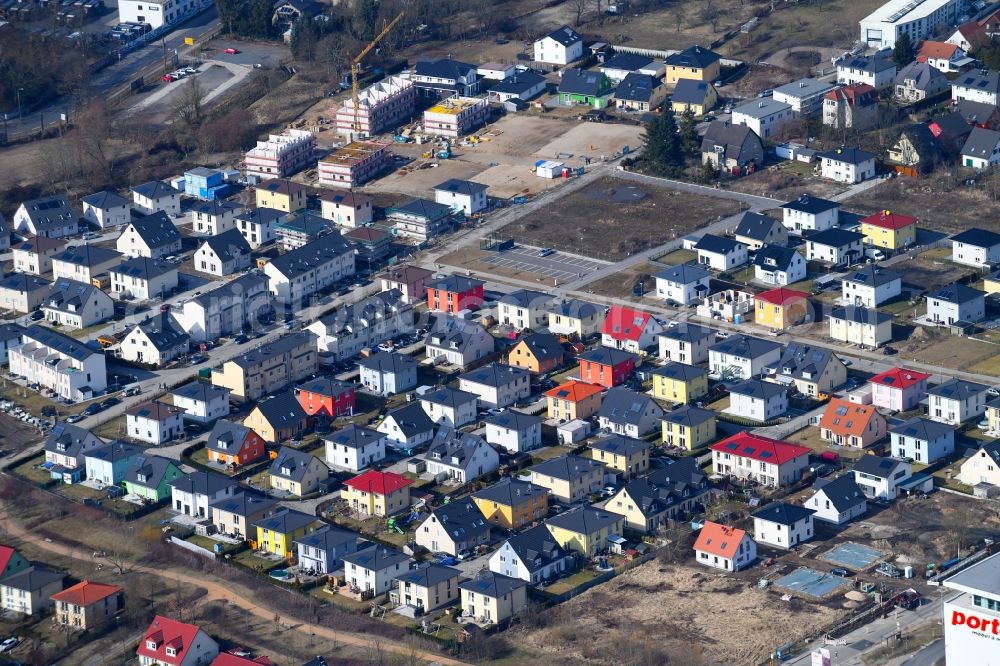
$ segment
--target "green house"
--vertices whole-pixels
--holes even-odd
[[[606,108],[613,95],[615,89],[611,80],[601,72],[576,69],[569,69],[564,72],[558,87],[560,104],[568,106],[582,105],[598,109]]]
[[[136,495],[151,502],[157,502],[171,497],[170,481],[185,475],[173,461],[157,456],[140,456],[133,461],[126,474],[123,483],[126,493]]]

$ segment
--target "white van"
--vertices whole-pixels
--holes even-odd
[[[877,261],[881,261],[886,259],[886,255],[881,249],[875,248],[869,248],[865,250],[865,257]]]

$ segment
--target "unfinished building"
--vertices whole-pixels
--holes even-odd
[[[489,112],[488,102],[485,98],[453,97],[444,100],[425,111],[423,117],[424,132],[428,134],[450,137],[458,137],[468,133],[487,120]]]
[[[311,164],[314,157],[316,142],[314,135],[310,132],[296,129],[286,129],[281,135],[270,135],[267,141],[258,141],[254,148],[246,152],[244,159],[244,168],[247,176],[256,176],[262,178],[281,178],[286,177]]]
[[[355,131],[355,112],[353,99],[348,97],[335,114],[335,124],[338,132],[350,136],[357,134],[372,136],[391,128],[405,121],[414,113],[417,96],[417,90],[412,81],[395,76],[387,78],[372,85],[359,92],[357,118],[359,128]]]
[[[370,180],[389,168],[392,162],[392,155],[387,144],[374,141],[355,141],[335,150],[318,161],[318,183],[323,186],[350,189]]]

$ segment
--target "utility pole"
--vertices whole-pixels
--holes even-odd
[[[24,90],[23,87],[19,87],[16,92],[18,108],[18,119],[20,120],[22,116],[21,93]]]

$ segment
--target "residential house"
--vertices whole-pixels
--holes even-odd
[[[868,382],[872,385],[872,405],[893,411],[907,411],[917,406],[927,392],[927,381],[930,375],[916,371],[908,370],[904,368],[894,368],[869,378]]]
[[[472,499],[467,497],[449,503],[435,509],[416,527],[415,540],[416,544],[429,550],[433,553],[446,553],[452,555],[470,552],[478,546],[488,544],[490,537],[490,527]]]
[[[927,319],[939,325],[961,325],[968,326],[983,320],[985,316],[985,293],[977,289],[958,283],[953,283],[925,296],[927,309]]]
[[[788,104],[791,108],[794,117],[801,118],[811,118],[821,115],[824,97],[826,93],[836,88],[835,84],[823,80],[808,78],[804,78],[778,87],[773,90],[773,97],[776,101]]]
[[[474,492],[471,497],[487,521],[507,530],[518,530],[544,518],[548,511],[548,489],[534,484],[509,477],[503,477],[496,483],[484,489]]]
[[[735,107],[732,112],[732,124],[737,125],[744,125],[748,127],[762,139],[768,139],[777,134],[794,120],[794,115],[791,105],[770,97],[752,99]]]
[[[588,445],[591,457],[605,464],[609,471],[616,470],[621,473],[626,480],[635,478],[649,469],[650,450],[653,445],[647,441],[620,435],[613,435],[592,440]]]
[[[754,522],[754,541],[787,550],[812,539],[815,535],[813,523],[814,510],[802,506],[780,501],[769,504],[751,515]]]
[[[317,457],[308,452],[283,446],[277,451],[277,455],[268,472],[270,488],[285,491],[291,495],[300,497],[316,491],[329,478],[329,468]]]
[[[53,279],[68,279],[89,284],[96,279],[106,278],[109,270],[120,262],[121,254],[113,250],[87,244],[80,246],[72,246],[50,257]]]
[[[678,116],[690,111],[695,117],[700,117],[710,112],[718,104],[718,92],[710,81],[683,78],[678,80],[670,97],[672,109]]]
[[[111,293],[123,299],[129,297],[140,300],[163,299],[178,288],[178,271],[175,264],[145,257],[137,257],[128,260],[111,269],[109,273],[111,280]]]
[[[798,342],[791,342],[786,347],[779,361],[768,369],[775,380],[782,383],[794,385],[797,391],[808,396],[818,396],[822,393],[830,393],[833,389],[842,385],[847,381],[847,370],[843,362],[829,349]]]
[[[326,525],[313,515],[291,509],[280,509],[269,516],[260,520],[256,524],[256,539],[251,541],[253,547],[272,555],[288,558],[297,553],[296,542],[307,535]]]
[[[747,379],[729,387],[730,403],[724,412],[741,418],[759,422],[766,422],[781,416],[787,412],[789,404],[787,387],[779,383],[757,379]]]
[[[425,352],[427,357],[441,363],[447,363],[463,369],[493,354],[495,347],[495,340],[482,325],[476,322],[452,316],[439,317],[425,339]]]
[[[805,279],[807,275],[806,262],[798,252],[785,246],[768,244],[758,249],[752,262],[755,274],[755,279],[768,284],[789,285]]]
[[[952,251],[951,258],[954,262],[979,268],[990,266],[995,263],[1000,263],[1000,234],[981,228],[969,228],[951,237]]]
[[[134,325],[118,345],[118,355],[121,359],[135,363],[158,367],[162,367],[176,358],[188,353],[190,337],[180,326],[170,312],[161,312]]]
[[[608,310],[601,328],[602,345],[635,353],[648,349],[656,343],[656,336],[663,331],[663,327],[651,314],[620,305],[614,304]]]
[[[12,323],[0,324],[0,364],[6,364],[8,361],[8,350],[21,344],[22,335],[24,331],[24,327],[16,323]]]
[[[986,410],[985,415],[987,423],[987,432],[992,433],[1000,432],[1000,398],[992,398],[986,404]]]
[[[558,514],[548,519],[544,524],[549,530],[553,537],[565,550],[574,552],[587,559],[609,551],[612,537],[621,537],[624,525],[624,518],[620,515],[611,512],[589,507],[582,507]]]
[[[44,297],[40,307],[45,316],[45,320],[70,329],[83,329],[108,320],[114,315],[114,303],[106,293],[91,284],[64,278],[59,278],[53,283],[51,291]]]
[[[217,473],[202,471],[195,471],[170,482],[171,488],[171,506],[177,513],[202,519],[212,517],[210,505],[219,501],[232,498],[242,491],[236,481]]]
[[[220,654],[219,645],[201,629],[195,625],[183,623],[157,614],[147,629],[136,650],[139,666],[199,666],[209,664]]]
[[[809,236],[806,241],[807,252],[806,257],[809,261],[820,261],[835,265],[849,264],[860,261],[863,251],[864,234],[840,228],[831,228],[816,233]]]
[[[1000,440],[995,440],[986,444],[970,456],[961,464],[958,477],[959,481],[973,487],[983,484],[988,484],[992,486],[1000,486]]]
[[[902,282],[900,274],[881,267],[876,264],[869,264],[855,269],[842,279],[842,302],[850,306],[874,308],[900,295],[902,291]]]
[[[226,231],[208,238],[203,242],[195,253],[192,259],[195,269],[201,272],[223,277],[243,272],[251,267],[252,257],[250,246],[240,232],[235,227]]]
[[[326,377],[318,377],[294,388],[293,393],[307,415],[331,418],[353,414],[355,406],[355,389],[353,385]]]
[[[701,265],[697,264],[679,264],[665,269],[655,274],[656,290],[656,297],[682,305],[687,305],[698,302],[709,294],[710,272]]]
[[[366,348],[372,348],[384,342],[413,331],[413,306],[402,302],[398,291],[376,293],[355,303],[345,303],[323,315],[305,328],[316,337],[316,347],[323,357],[338,360],[348,359],[358,355]]]
[[[416,609],[417,614],[435,610],[452,604],[459,599],[459,586],[461,571],[451,567],[433,564],[426,564],[410,570],[396,579],[396,593],[400,604]]]
[[[453,96],[466,97],[476,96],[479,92],[480,86],[480,78],[476,66],[465,63],[448,58],[433,60],[417,60],[410,77],[421,96],[433,99],[449,98]]]
[[[123,227],[116,241],[116,248],[119,253],[130,258],[146,257],[153,259],[161,259],[181,252],[181,234],[168,216],[164,213],[156,213],[142,218],[134,219]]]
[[[947,423],[915,417],[890,429],[891,443],[890,453],[898,458],[906,459],[925,464],[931,464],[955,451],[955,428]]]
[[[212,384],[230,389],[232,396],[243,401],[253,401],[280,390],[290,383],[303,379],[315,373],[318,368],[315,337],[306,331],[285,335],[259,348],[232,359],[223,364],[222,370],[212,373]]]
[[[641,361],[639,357],[633,353],[609,347],[597,347],[577,356],[579,363],[579,379],[585,382],[611,388],[621,384],[629,379]]]
[[[851,344],[873,348],[877,348],[892,341],[892,315],[873,309],[855,306],[849,306],[834,309],[828,314],[829,324],[829,336],[835,340]]]
[[[583,40],[580,34],[568,26],[564,25],[548,34],[540,39],[535,41],[533,47],[533,57],[536,62],[547,63],[559,65],[566,65],[580,59],[583,55]]]
[[[462,616],[486,625],[504,623],[528,609],[527,592],[527,583],[522,580],[490,572],[481,574],[475,578],[460,583]]]
[[[747,263],[748,257],[747,246],[737,240],[712,234],[706,234],[693,246],[698,256],[698,263],[717,271],[727,271],[742,266]]]
[[[972,60],[967,58],[964,50],[958,45],[943,41],[923,40],[917,53],[917,61],[926,63],[943,72],[958,72],[964,64]]]
[[[656,78],[662,78],[665,72],[664,65],[647,56],[630,53],[617,53],[601,63],[599,69],[614,82],[618,84],[625,80],[630,74],[640,74]]]
[[[562,547],[545,524],[540,524],[512,536],[491,555],[489,561],[489,570],[493,573],[525,581],[533,586],[556,578],[572,569],[574,564],[574,558],[571,552]]]
[[[663,409],[650,397],[623,387],[616,387],[608,390],[603,399],[598,414],[598,421],[602,430],[637,438],[642,437],[655,429],[663,414]]]
[[[558,335],[576,336],[577,339],[586,339],[599,333],[602,323],[602,310],[592,303],[575,299],[564,299],[549,304],[546,309],[547,313],[547,321],[546,325],[550,333]]]
[[[233,536],[241,539],[252,538],[256,536],[256,523],[272,515],[282,508],[276,499],[253,491],[238,489],[229,496],[209,503],[211,522],[221,534]]]
[[[126,411],[127,432],[129,437],[133,439],[155,445],[162,445],[180,436],[184,431],[183,416],[184,412],[182,408],[164,403],[157,400],[144,402]]]
[[[588,419],[599,412],[602,400],[603,387],[575,380],[570,380],[545,392],[547,403],[547,414],[548,418],[564,422],[576,420]]]
[[[66,244],[65,240],[58,238],[49,238],[42,236],[28,236],[25,240],[12,248],[13,268],[14,272],[43,276],[53,272],[53,258],[59,256]]]
[[[478,404],[483,407],[501,408],[509,406],[528,397],[531,393],[530,376],[529,372],[518,367],[492,363],[459,376],[459,388],[463,391],[476,394],[478,398]]]
[[[556,337],[550,333],[534,333],[520,339],[510,350],[507,355],[507,362],[512,366],[524,369],[535,375],[546,374],[563,365],[564,361],[564,351],[562,345]]]
[[[44,442],[45,462],[50,464],[50,473],[54,475],[58,474],[62,475],[69,474],[68,478],[73,482],[82,479],[85,468],[85,455],[95,449],[105,446],[105,442],[90,431],[77,425],[66,423],[59,423],[50,433]]]
[[[823,125],[837,129],[853,128],[859,131],[863,131],[875,125],[878,117],[878,91],[873,87],[864,83],[842,86],[825,94],[823,102]]]
[[[974,126],[961,151],[961,160],[963,166],[980,170],[986,170],[1000,162],[1000,132],[992,129],[986,129]]]
[[[484,299],[484,282],[475,279],[453,274],[442,278],[438,278],[426,284],[427,302],[428,309],[433,312],[443,312],[447,314],[457,314],[465,310],[477,310],[482,304]]]
[[[281,211],[269,208],[253,208],[238,214],[235,218],[234,223],[236,227],[252,249],[257,249],[272,242],[276,239],[275,229],[277,225],[285,220],[286,214]]]
[[[858,459],[853,468],[854,480],[866,497],[890,501],[895,499],[900,492],[900,486],[912,477],[912,466],[907,462],[889,457],[882,457],[874,455],[865,455]]]
[[[229,409],[228,390],[201,381],[193,381],[171,391],[174,406],[182,410],[184,419],[206,424],[229,415]]]
[[[426,301],[427,287],[434,275],[432,271],[408,264],[399,266],[391,266],[383,273],[378,276],[381,283],[381,291],[385,292],[393,290],[399,291],[401,295],[401,300],[406,303],[415,305]]]
[[[200,236],[215,236],[236,228],[235,220],[237,216],[244,211],[244,207],[237,203],[224,200],[217,199],[210,201],[197,203],[191,210],[190,214],[193,234]]]
[[[887,161],[893,164],[898,172],[906,175],[915,176],[928,173],[934,169],[936,165],[944,160],[942,144],[936,138],[930,126],[926,123],[918,122],[905,127],[896,141],[887,152]]]
[[[319,575],[330,574],[343,567],[343,557],[358,551],[358,535],[354,532],[329,525],[324,525],[295,540],[298,564],[303,570],[315,572]]]
[[[254,187],[256,204],[257,208],[265,208],[280,211],[286,214],[305,209],[307,205],[307,194],[308,190],[304,185],[282,178],[273,178],[263,181]]]
[[[757,559],[757,550],[756,543],[746,531],[706,520],[699,531],[694,547],[696,562],[703,565],[722,570],[735,572],[747,567]]]
[[[420,404],[430,419],[436,423],[454,428],[459,428],[476,420],[478,396],[473,393],[445,386],[423,393],[419,398]]]
[[[659,349],[659,356],[667,361],[674,361],[691,365],[707,362],[709,357],[709,349],[716,339],[715,331],[709,328],[687,323],[672,322],[665,330],[658,335]]]
[[[599,490],[603,485],[605,470],[604,464],[591,458],[568,454],[539,463],[529,468],[530,482],[535,485],[547,488],[552,495],[560,501],[572,503],[583,500]]]
[[[378,431],[386,434],[388,439],[387,444],[399,449],[412,449],[431,440],[434,436],[436,425],[430,418],[419,403],[413,402],[389,412],[377,427]]]
[[[115,486],[123,481],[128,470],[135,459],[143,454],[144,450],[138,446],[119,441],[115,441],[106,445],[91,449],[83,453],[86,477],[89,480],[100,485]]]
[[[837,61],[837,83],[844,85],[866,84],[878,90],[891,87],[896,77],[897,67],[893,60],[881,53],[877,53],[871,56],[848,57]]]
[[[332,467],[355,472],[359,472],[385,459],[386,453],[386,437],[382,432],[353,424],[325,437],[325,461]]]
[[[983,277],[983,289],[987,295],[998,293],[1000,293],[1000,271],[994,271]]]
[[[662,422],[662,441],[665,446],[693,450],[706,445],[715,440],[717,433],[717,421],[715,412],[690,405],[685,405],[664,414]]]
[[[470,216],[475,215],[487,209],[487,186],[473,181],[454,179],[450,179],[434,187],[436,203],[450,206],[455,212]]]
[[[684,404],[698,400],[708,392],[708,369],[678,362],[669,362],[652,371],[653,388],[652,393],[655,398],[678,404]]]
[[[87,580],[83,581],[52,595],[51,599],[54,603],[54,622],[77,631],[93,630],[114,618],[125,607],[121,587]]]
[[[102,191],[82,197],[83,219],[102,230],[117,227],[131,222],[131,211],[128,200],[114,192]]]
[[[410,509],[410,485],[414,482],[407,478],[395,473],[370,470],[344,482],[344,487],[341,492],[341,497],[352,510],[363,516],[374,516],[387,517]]]
[[[12,547],[4,545],[0,545],[0,579],[6,578],[11,575],[28,569],[31,565],[19,552]]]
[[[370,195],[359,192],[349,191],[336,191],[324,190],[320,196],[321,217],[326,220],[334,222],[338,226],[349,228],[356,228],[365,226],[373,222],[373,199]]]
[[[380,395],[387,396],[403,392],[415,387],[417,383],[416,361],[409,355],[391,352],[380,351],[372,355],[361,358],[358,362],[361,384],[370,391]]]
[[[546,310],[550,296],[546,293],[524,289],[519,289],[504,295],[498,300],[498,318],[500,324],[511,327],[517,330],[532,329],[536,330],[545,326],[547,322],[547,314]]]
[[[559,104],[567,106],[573,106],[580,105],[596,109],[602,109],[607,107],[613,96],[615,88],[614,83],[605,75],[598,71],[594,71],[571,68],[563,71],[558,86]]]
[[[407,238],[411,238],[418,242],[423,242],[442,234],[453,221],[454,210],[449,206],[424,199],[414,199],[386,210],[387,224],[392,225],[398,235]]]
[[[737,174],[749,169],[754,169],[764,164],[764,148],[760,137],[749,127],[721,121],[712,121],[703,136],[701,146],[702,164],[710,164],[716,169]]]
[[[742,213],[734,233],[736,240],[747,246],[749,252],[757,251],[762,247],[768,245],[786,245],[788,241],[788,235],[787,230],[781,222],[770,216],[751,211]]]
[[[667,97],[667,90],[661,79],[647,73],[636,72],[627,74],[618,84],[614,92],[614,97],[616,108],[627,111],[650,112],[662,105]],[[703,106],[707,101],[704,97],[701,101]]]
[[[173,217],[177,217],[181,214],[180,197],[183,192],[162,181],[150,181],[132,188],[132,208],[146,215],[151,215],[162,212]]]
[[[78,234],[78,215],[70,204],[68,194],[48,196],[23,202],[16,211],[12,219],[14,230],[25,234],[29,234],[40,237],[59,238]]]
[[[714,52],[699,45],[696,45],[670,55],[666,59],[666,67],[665,80],[666,84],[676,86],[681,79],[692,79],[713,82],[719,79],[721,68],[721,57]]]
[[[825,479],[818,479],[814,485],[815,491],[805,502],[804,506],[814,511],[814,521],[820,521],[837,525],[842,525],[865,514],[867,510],[867,499],[855,481],[853,473],[848,472],[833,480]]]
[[[965,100],[957,102],[954,106],[955,112],[959,113],[971,127],[977,127],[994,130],[1000,128],[1000,110],[995,105]]]
[[[797,482],[808,469],[810,449],[794,444],[761,436],[747,432],[740,432],[710,446],[712,453],[713,473],[757,482],[764,486],[775,487],[784,486]]]
[[[77,401],[91,399],[107,387],[107,374],[104,354],[85,345],[78,340],[44,326],[32,325],[22,333],[22,344],[8,349],[8,368],[10,372],[20,375],[27,381],[55,391],[58,396],[70,400]]]
[[[219,419],[215,423],[206,440],[206,451],[209,462],[214,462],[229,466],[237,466],[250,464],[262,459],[266,453],[266,444],[263,438],[250,428],[240,423],[236,423],[225,419]]]
[[[754,300],[755,304],[754,319],[757,323],[775,330],[784,330],[788,327],[809,321],[812,316],[812,306],[810,302],[808,293],[782,287],[778,287],[755,295]]]
[[[489,416],[485,419],[486,427],[485,439],[490,444],[504,449],[511,453],[521,453],[541,447],[542,421],[541,417],[513,410],[508,410],[498,414]]]
[[[287,307],[297,308],[311,295],[353,275],[355,271],[355,256],[353,246],[338,233],[330,233],[293,250],[287,252],[267,262],[263,270],[269,281],[268,289],[272,296]]]
[[[970,101],[1000,106],[1000,72],[984,71],[968,71],[951,81],[951,99],[956,102]]]
[[[284,391],[259,402],[244,420],[243,424],[258,433],[267,443],[278,443],[291,439],[296,439],[305,434],[310,419],[299,402],[291,391]]]
[[[986,402],[991,394],[988,393],[989,386],[954,378],[927,389],[928,403],[927,417],[934,421],[958,426],[967,421],[981,417],[986,412]]]
[[[172,494],[171,481],[184,475],[175,462],[169,459],[154,455],[135,458],[127,471],[122,483],[127,494],[138,497],[143,501],[154,503],[170,499]]]
[[[917,218],[886,211],[882,211],[862,219],[861,231],[865,236],[865,245],[894,250],[899,250],[913,245],[916,241]]]
[[[887,434],[887,419],[879,413],[875,407],[869,404],[860,404],[844,398],[832,398],[818,424],[821,438],[831,444],[855,448],[867,448],[882,440]]]
[[[941,70],[925,62],[915,61],[903,67],[896,76],[893,83],[894,95],[896,99],[906,104],[917,102],[936,96],[950,89],[951,84],[949,80]]]
[[[731,335],[709,348],[709,366],[711,374],[731,379],[746,379],[761,375],[767,367],[772,366],[780,360],[782,352],[782,345],[775,341],[741,335]]]
[[[406,555],[394,549],[378,544],[371,544],[343,557],[346,582],[353,588],[376,596],[387,593],[397,578],[410,570],[412,560]]]
[[[815,156],[820,163],[822,177],[837,182],[849,184],[856,184],[875,177],[875,154],[859,149],[842,147],[819,153]]]
[[[264,316],[269,313],[271,307],[267,276],[258,271],[252,271],[240,277],[230,280],[215,288],[186,300],[171,310],[172,315],[184,331],[194,340],[200,342],[214,340],[225,335],[235,336],[244,331],[259,330]]]
[[[493,86],[488,90],[491,101],[504,102],[527,102],[546,90],[547,82],[544,76],[530,71],[516,71]]]
[[[440,481],[447,479],[453,480],[461,484],[469,483],[496,470],[499,466],[499,457],[495,449],[488,444],[479,436],[455,430],[449,427],[443,427],[438,430],[427,451],[420,457],[426,464],[427,472]]]
[[[55,605],[51,597],[63,589],[64,574],[37,565],[33,565],[18,572],[6,576],[0,582],[0,604],[4,610],[27,615],[40,615]]]
[[[782,205],[784,226],[791,232],[801,234],[805,231],[822,231],[833,228],[838,224],[840,204],[836,202],[812,196],[804,193],[799,197]]]

